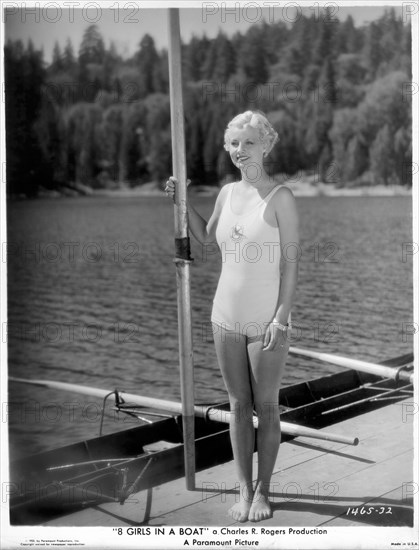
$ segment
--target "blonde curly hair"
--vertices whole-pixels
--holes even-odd
[[[278,134],[268,120],[262,111],[253,111],[249,110],[234,117],[228,124],[224,134],[224,147],[226,151],[229,151],[230,143],[229,133],[232,128],[244,128],[248,126],[255,128],[259,130],[259,138],[265,146],[265,150],[264,155],[267,156],[279,139]]]

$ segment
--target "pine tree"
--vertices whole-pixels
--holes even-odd
[[[53,50],[52,63],[52,67],[56,72],[61,71],[64,67],[63,58],[60,47],[57,41],[55,41]]]
[[[286,73],[302,76],[306,65],[306,60],[297,44],[292,43],[286,51],[284,56],[283,63],[284,69]]]
[[[322,66],[326,58],[330,56],[335,56],[337,52],[334,47],[335,37],[338,25],[337,20],[332,16],[330,8],[326,8],[323,13],[318,22],[317,39],[314,50],[313,57],[313,62],[321,66]]]
[[[341,52],[346,53],[355,53],[359,51],[363,43],[361,38],[362,34],[356,29],[352,15],[348,15],[344,23],[340,27],[339,32],[340,42],[342,46]]]
[[[186,81],[198,81],[200,77],[201,68],[200,67],[199,50],[198,50],[200,42],[199,38],[193,35],[189,43],[186,48],[185,57],[185,77]]]
[[[194,110],[194,115],[190,122],[188,131],[186,134],[186,151],[188,171],[188,177],[193,181],[191,182],[205,183],[205,171],[203,154],[204,140],[204,135],[205,133],[202,126],[201,112],[198,110]]]
[[[154,39],[149,34],[145,34],[141,40],[139,46],[140,48],[135,57],[135,61],[139,71],[141,88],[140,93],[140,97],[144,97],[156,91],[154,72],[155,66],[159,61],[159,57],[155,48]]]
[[[210,40],[208,49],[207,49],[204,62],[202,66],[201,74],[203,80],[208,81],[212,80],[214,72],[216,67],[217,59],[217,52],[216,43],[215,39]]]
[[[234,49],[230,41],[224,33],[220,32],[215,40],[215,49],[216,63],[212,74],[212,78],[223,83],[227,82],[230,76],[235,73],[236,63],[236,58]]]
[[[65,144],[65,134],[61,112],[58,104],[53,94],[47,88],[43,88],[41,107],[38,119],[34,122],[34,129],[41,152],[44,168],[43,173],[42,186],[47,187],[55,187],[66,182],[66,169],[65,158],[63,155]]]
[[[74,50],[70,38],[68,38],[64,49],[63,56],[63,69],[66,71],[72,71],[75,67],[76,62],[74,54]]]
[[[170,114],[170,104],[169,99],[166,95],[160,94],[151,94],[143,101],[147,112],[145,134],[149,142],[149,148],[147,157],[148,171],[151,177],[155,181],[159,181],[171,171],[171,160],[172,162],[171,149]]]
[[[264,26],[265,46],[268,63],[272,65],[280,61],[282,55],[282,51],[285,46],[290,43],[292,38],[291,32],[283,21],[280,21]],[[233,39],[232,42],[233,47],[236,51],[237,45]],[[297,32],[294,25],[292,33]],[[301,19],[305,19],[304,17],[297,20],[296,25]]]
[[[373,172],[376,183],[387,185],[391,183],[395,183],[394,172],[395,158],[393,144],[389,126],[387,124],[379,130],[370,150],[370,168]]]
[[[6,154],[7,158],[6,170],[7,188],[7,193],[23,193],[29,196],[34,196],[43,180],[47,181],[51,175],[45,162],[35,129],[35,125],[42,111],[42,88],[46,76],[43,58],[41,51],[36,51],[30,39],[25,50],[21,41],[13,42],[9,41],[4,49],[5,75]]]
[[[238,63],[249,83],[256,85],[266,83],[269,77],[269,72],[267,62],[267,54],[262,35],[259,28],[255,27],[251,27],[247,33],[243,42],[242,42],[238,59],[239,59]]]
[[[205,34],[200,38],[199,38],[194,35],[189,43],[186,47],[185,56],[185,81],[198,81],[204,78],[204,68],[206,59],[210,46],[210,41]]]
[[[130,182],[133,187],[140,182],[149,181],[150,175],[148,170],[149,166],[150,139],[147,130],[147,111],[143,101],[137,101],[127,105],[126,121],[124,125],[124,130],[122,146],[122,153],[126,172],[125,175],[126,180]]]
[[[98,170],[97,159],[98,150],[96,146],[96,136],[98,124],[100,123],[102,113],[99,105],[89,103],[81,102],[72,106],[68,111],[66,119],[67,143],[68,148],[67,153],[71,171],[70,176],[75,182],[93,185],[95,184],[95,177]]]
[[[90,63],[101,64],[103,63],[105,52],[105,48],[103,39],[96,25],[90,25],[84,32],[79,50],[79,64],[85,66]]]
[[[368,169],[369,159],[368,151],[358,135],[354,135],[350,140],[338,166],[341,170],[343,183],[353,181],[360,177]]]
[[[113,79],[113,75],[117,66],[121,61],[121,59],[117,52],[115,44],[113,41],[111,41],[109,50],[104,52],[103,69],[103,78],[102,89],[109,91],[111,90]]]
[[[368,27],[366,33],[363,54],[368,74],[369,81],[373,81],[383,57],[380,43],[382,38],[382,30],[378,22],[372,21]]]
[[[78,66],[78,101],[93,101],[96,95],[92,90],[96,89],[96,85],[94,82],[97,77],[97,68],[101,69],[104,60],[105,50],[103,39],[96,25],[90,25],[84,32],[81,44],[79,49]]]
[[[122,145],[124,124],[125,120],[124,113],[124,106],[120,105],[112,105],[104,112],[100,126],[100,134],[101,138],[98,144],[102,152],[102,161],[105,161],[105,166],[109,167],[109,174],[111,179],[115,182],[123,182],[125,179],[125,166],[123,160]]]

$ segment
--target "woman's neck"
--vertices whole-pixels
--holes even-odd
[[[245,187],[257,189],[265,188],[271,186],[274,182],[273,178],[271,177],[264,171],[260,174],[260,176],[253,179],[246,173],[243,171],[241,171],[241,179],[240,183],[242,183]]]

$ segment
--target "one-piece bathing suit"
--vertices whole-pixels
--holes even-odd
[[[251,210],[243,214],[235,214],[231,207],[231,198],[235,183],[230,183],[226,199],[221,212],[216,230],[216,239],[222,255],[222,269],[213,303],[211,322],[224,330],[243,334],[250,338],[257,338],[264,335],[269,324],[273,319],[277,310],[280,284],[280,265],[281,253],[279,229],[268,224],[264,217],[266,208],[271,198],[283,184],[277,186]],[[291,312],[287,322],[291,325]]]

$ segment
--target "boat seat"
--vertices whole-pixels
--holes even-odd
[[[144,452],[149,454],[169,449],[180,445],[180,443],[175,443],[163,440],[158,441],[154,442],[144,445],[143,448]]]

